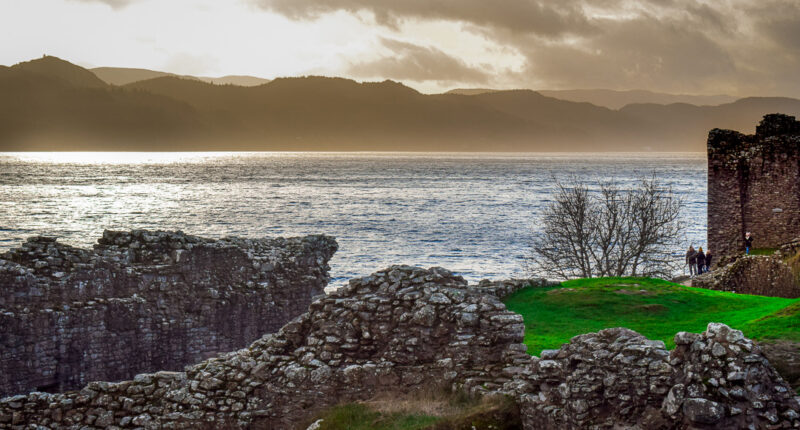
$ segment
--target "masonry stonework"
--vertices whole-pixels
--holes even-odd
[[[765,359],[758,345],[724,325],[711,323],[703,334],[677,333],[674,350],[669,352],[662,341],[653,341],[622,327],[576,337],[559,349],[543,351],[540,357],[529,356],[523,343],[525,328],[522,316],[509,311],[498,298],[528,284],[514,281],[470,286],[461,277],[441,268],[422,269],[405,266],[395,266],[354,281],[329,295],[316,297],[304,314],[245,348],[186,368],[185,372],[162,372],[138,375],[132,380],[115,383],[93,382],[80,390],[57,394],[37,392],[0,399],[0,429],[51,428],[88,429],[196,429],[201,428],[296,429],[326,406],[370,398],[374,395],[400,393],[446,385],[477,395],[509,396],[519,405],[524,429],[642,429],[653,430],[744,428],[763,429],[791,429],[800,427],[800,398]],[[534,286],[550,284],[535,280]]]
[[[776,248],[800,236],[800,123],[791,116],[779,114],[771,114],[764,116],[754,135],[746,135],[735,131],[716,129],[710,130],[707,143],[708,157],[708,246],[716,254],[718,263],[728,262],[734,257],[744,253],[744,234],[749,231],[753,235],[753,248]]]
[[[267,333],[273,332],[307,309],[313,297],[321,294],[329,279],[327,262],[338,247],[334,239],[324,236],[309,236],[301,238],[256,240],[233,238],[210,240],[175,232],[133,230],[129,232],[107,230],[92,250],[75,248],[46,237],[34,237],[0,257],[0,396],[37,391],[55,392],[79,388],[95,380],[117,381],[131,378],[138,373],[162,370],[177,370],[215,355],[243,347]]]
[[[721,291],[727,291],[742,294],[760,295],[776,297],[793,298],[800,298],[800,284],[797,283],[791,267],[779,258],[772,256],[751,255],[738,258],[732,263],[709,272],[696,276],[692,281],[692,286]]]

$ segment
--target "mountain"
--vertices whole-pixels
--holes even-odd
[[[581,102],[587,102],[599,106],[617,110],[629,104],[665,104],[684,103],[698,105],[719,105],[736,101],[735,97],[724,95],[680,95],[640,90],[634,90],[622,91],[602,89],[579,89],[577,90],[537,90],[541,95],[566,101]],[[502,91],[502,90],[479,88],[461,88],[448,91],[446,94],[475,95]]]
[[[61,80],[75,87],[100,88],[104,88],[108,85],[90,71],[53,56],[43,56],[42,58],[16,64],[11,69],[24,71],[50,78]]]
[[[658,104],[667,104],[682,103],[698,105],[719,105],[736,101],[735,97],[724,95],[680,95],[654,92],[643,90],[635,90],[621,91],[602,89],[578,89],[576,90],[539,90],[541,94],[547,96],[569,101],[582,102],[587,102],[612,109],[619,109],[627,105],[647,103]]]
[[[164,149],[159,143],[169,140],[175,148],[188,148],[179,142],[201,135],[213,127],[213,121],[209,121],[186,103],[150,93],[125,91],[107,85],[85,69],[52,57],[44,58],[0,69],[0,150],[97,150]]]
[[[137,68],[102,67],[89,70],[99,78],[108,84],[120,86],[134,82],[166,76],[174,76],[174,74],[163,72]]]
[[[715,126],[750,131],[765,113],[780,112],[800,116],[800,100],[785,98],[750,98],[715,106],[699,106],[688,104],[630,104],[617,110],[588,103],[562,100],[529,90],[491,91],[468,95],[451,93],[427,95],[393,81],[359,83],[348,79],[315,76],[277,79],[258,86],[215,85],[192,78],[164,75],[119,86],[106,84],[84,68],[50,57],[0,69],[0,151],[23,150],[332,150],[499,151],[642,151],[704,151],[707,131]]]
[[[133,68],[109,67],[98,67],[90,70],[100,79],[109,84],[120,86],[139,81],[147,80],[160,77],[171,76],[197,80],[220,85],[255,86],[270,82],[267,79],[243,75],[232,75],[220,77],[211,77],[180,75],[164,72],[145,69]]]

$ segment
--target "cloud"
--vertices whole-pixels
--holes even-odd
[[[516,43],[528,59],[525,73],[543,80],[556,87],[617,88],[622,84],[630,88],[658,88],[671,91],[702,91],[711,84],[721,82],[736,74],[738,68],[727,50],[701,32],[668,20],[659,20],[652,17],[618,21],[604,25],[602,33],[577,43]]]
[[[371,13],[379,24],[396,27],[399,22],[407,19],[448,20],[468,22],[483,26],[502,28],[517,32],[531,32],[547,35],[556,35],[566,33],[583,33],[591,31],[591,26],[577,2],[570,0],[547,2],[527,0],[509,0],[497,1],[475,0],[288,0],[250,0],[261,7],[284,15],[293,19],[314,19],[324,14],[340,11],[355,13],[366,11]]]
[[[200,75],[214,72],[219,63],[215,58],[204,55],[198,55],[187,53],[178,53],[169,57],[167,61],[161,69],[179,74],[192,75]]]
[[[425,81],[452,82],[487,83],[490,75],[485,71],[471,67],[460,60],[434,47],[423,46],[388,38],[381,38],[381,45],[391,53],[373,60],[351,63],[346,72],[352,76],[364,78],[383,78],[414,81],[420,82]]]
[[[323,15],[343,12],[366,18],[384,29],[383,36],[389,39],[402,39],[412,35],[403,33],[410,23],[447,21],[460,23],[463,30],[480,35],[500,49],[510,50],[524,57],[526,63],[516,71],[466,66],[433,38],[426,41],[425,46],[412,47],[384,41],[383,46],[399,53],[397,58],[388,57],[352,66],[352,72],[433,78],[439,72],[444,80],[454,75],[477,84],[506,78],[505,87],[574,88],[601,87],[621,89],[644,88],[659,91],[707,93],[727,92],[736,95],[762,94],[800,96],[800,81],[796,78],[800,65],[800,3],[796,0],[563,0],[555,1],[533,0],[402,0],[248,0],[263,8],[299,21],[316,19]],[[483,63],[479,58],[469,58],[471,64]]]
[[[73,1],[88,3],[100,3],[105,4],[116,10],[121,9],[128,5],[133,3],[138,0],[70,0]]]

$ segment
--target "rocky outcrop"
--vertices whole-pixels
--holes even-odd
[[[791,298],[800,297],[800,286],[795,281],[795,276],[789,266],[778,258],[770,256],[743,256],[738,258],[731,264],[693,278],[692,285],[696,287],[746,294]]]
[[[396,265],[367,277],[352,280],[349,285],[313,301],[306,313],[244,349],[188,367],[185,371],[137,375],[133,380],[116,383],[90,383],[84,389],[60,394],[33,393],[0,400],[0,428],[39,426],[54,428],[183,428],[212,427],[290,429],[328,405],[370,398],[377,394],[402,393],[444,385],[479,395],[508,395],[517,402],[526,429],[674,429],[725,428],[727,424],[756,428],[795,428],[800,426],[800,401],[764,358],[759,349],[737,331],[712,323],[704,334],[678,333],[675,350],[671,355],[660,341],[651,341],[632,331],[619,328],[578,336],[557,350],[544,351],[539,358],[529,356],[522,341],[525,327],[521,316],[507,310],[498,297],[505,288],[514,291],[513,282],[475,287],[440,267],[427,270]]]
[[[92,250],[80,249],[59,243],[53,238],[35,237],[0,257],[0,395],[23,393],[33,390],[54,392],[78,388],[93,380],[124,380],[142,372],[161,370],[177,370],[217,354],[246,346],[266,333],[273,332],[306,310],[313,297],[322,293],[329,279],[327,262],[337,248],[336,242],[327,236],[309,236],[301,238],[256,240],[233,238],[211,240],[175,232],[133,230],[129,232],[107,230]]]

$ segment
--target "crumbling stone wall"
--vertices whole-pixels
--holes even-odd
[[[698,334],[681,332],[675,338],[676,347],[670,355],[674,371],[671,382],[672,386],[663,404],[663,410],[666,416],[681,428],[710,429],[764,429],[797,428],[800,424],[800,398],[777,373],[754,342],[744,337],[741,331],[733,330],[722,324],[711,323],[704,333]]]
[[[754,239],[753,246],[757,248],[776,248],[800,235],[800,124],[794,117],[780,114],[765,115],[754,135],[745,135],[736,131],[716,129],[710,130],[707,143],[708,157],[708,246],[715,254],[717,264],[744,253],[744,233],[750,231]]]
[[[394,393],[447,384],[479,394],[512,396],[519,403],[526,429],[629,428],[655,430],[721,428],[793,428],[800,426],[800,400],[765,360],[759,349],[737,331],[712,323],[703,335],[676,334],[677,351],[670,354],[661,342],[649,340],[630,330],[619,328],[578,336],[558,350],[544,351],[540,358],[527,355],[522,341],[524,326],[521,316],[508,311],[496,296],[503,287],[513,291],[515,282],[470,287],[463,279],[439,267],[426,270],[397,265],[368,277],[352,280],[348,286],[313,301],[306,313],[244,349],[188,367],[185,371],[137,375],[133,380],[116,383],[91,383],[81,390],[61,394],[33,393],[0,400],[0,428],[44,427],[49,428],[245,428],[292,429],[325,406],[368,398],[378,393]]]
[[[558,350],[544,350],[540,358],[531,359],[526,380],[527,384],[522,391],[517,389],[525,428],[549,430],[588,428],[614,428],[618,425],[637,426],[644,428],[656,428],[663,421],[660,410],[664,395],[669,391],[672,369],[669,362],[669,355],[662,341],[652,341],[637,333],[621,327],[578,336]]]
[[[327,262],[337,248],[336,242],[327,236],[309,236],[301,238],[256,240],[233,238],[210,240],[175,232],[136,231],[106,231],[92,250],[80,249],[58,243],[54,238],[34,237],[0,258],[0,395],[23,393],[34,390],[55,392],[78,388],[90,381],[130,379],[137,373],[159,370],[177,370],[217,354],[243,347],[267,333],[276,331],[288,321],[305,311],[314,296],[321,294],[329,279]]]
[[[800,297],[800,287],[797,283],[791,268],[779,258],[770,256],[745,256],[739,258],[734,262],[716,270],[695,277],[692,281],[692,286],[716,290],[747,294],[789,298],[795,298]]]
[[[755,343],[744,337],[741,331],[731,329],[724,324],[710,323],[706,331],[700,334],[681,332],[675,335],[676,348],[668,353],[662,342],[649,340],[627,329],[615,328],[578,336],[557,350],[543,352],[541,359],[533,358],[530,364],[512,384],[507,384],[506,389],[517,397],[525,429],[638,429],[642,430],[705,429],[787,429],[800,427],[800,398],[772,367]]]
[[[288,429],[315,411],[338,402],[365,399],[380,391],[405,391],[437,384],[450,384],[471,379],[475,385],[493,384],[497,389],[511,378],[496,378],[507,365],[523,365],[530,360],[522,343],[524,328],[521,315],[507,311],[497,297],[469,287],[464,279],[440,268],[425,270],[402,266],[396,266],[364,278],[352,280],[349,285],[313,302],[306,313],[296,318],[274,334],[265,336],[247,348],[197,364],[180,373],[173,372],[139,375],[131,381],[116,383],[92,383],[80,391],[57,394],[34,393],[0,400],[0,428],[33,424],[56,428],[102,428],[108,426],[162,428],[196,428],[204,424],[219,426],[223,424],[254,428]]]

